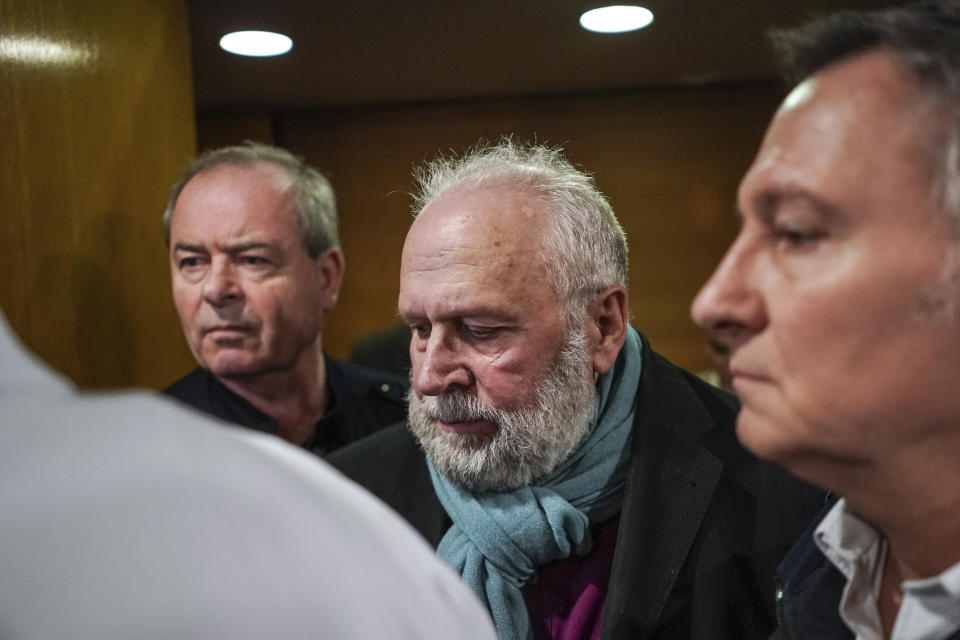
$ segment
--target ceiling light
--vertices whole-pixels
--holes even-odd
[[[602,33],[620,33],[644,28],[653,22],[653,12],[641,6],[615,5],[588,10],[580,16],[580,24],[585,30]]]
[[[239,31],[226,34],[219,41],[220,47],[228,52],[240,55],[263,57],[281,55],[288,52],[292,47],[292,39],[285,35],[266,31]]]

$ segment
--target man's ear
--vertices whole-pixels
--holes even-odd
[[[320,287],[320,296],[323,312],[329,312],[336,306],[345,271],[345,258],[340,248],[333,247],[328,249],[315,259],[315,267],[318,272]]]
[[[588,310],[589,317],[587,335],[593,350],[592,358],[594,371],[597,376],[604,374],[613,366],[625,342],[628,323],[628,302],[627,291],[623,286],[615,285],[604,290],[595,297]]]

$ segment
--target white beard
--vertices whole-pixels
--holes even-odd
[[[508,410],[483,405],[476,397],[461,390],[453,390],[437,396],[419,397],[411,387],[408,395],[410,428],[440,473],[454,484],[475,493],[487,491],[507,491],[527,485],[547,475],[572,452],[588,430],[595,413],[596,391],[583,329],[568,331],[564,342],[548,372],[537,386],[530,401],[518,409]],[[441,429],[438,423],[476,421],[487,421],[499,427],[493,437],[453,433]]]

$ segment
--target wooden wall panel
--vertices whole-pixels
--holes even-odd
[[[5,0],[0,6],[0,119],[4,123],[3,160],[0,169],[0,304],[15,330],[40,356],[83,386],[106,387],[141,385],[157,387],[180,375],[191,363],[170,298],[167,260],[159,225],[167,190],[181,167],[196,151],[186,9],[182,0]]]
[[[573,161],[593,174],[601,190],[607,195],[627,231],[631,246],[631,309],[634,322],[647,334],[656,348],[681,365],[694,369],[706,367],[702,335],[688,318],[689,303],[722,254],[739,225],[734,214],[735,187],[748,166],[781,94],[777,86],[744,87],[529,99],[290,114],[276,118],[278,142],[302,154],[330,176],[339,197],[343,245],[348,265],[342,300],[328,320],[325,341],[329,352],[344,357],[358,336],[394,323],[402,240],[410,223],[411,168],[440,150],[462,150],[480,139],[495,140],[506,133],[564,146]]]
[[[223,112],[201,113],[197,115],[197,147],[200,152],[221,147],[241,144],[248,140],[269,144],[274,144],[273,122],[272,115],[265,111],[238,111],[234,112]]]

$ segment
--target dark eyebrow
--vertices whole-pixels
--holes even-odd
[[[488,319],[509,324],[519,321],[516,315],[508,310],[479,305],[479,306],[460,308],[452,310],[448,313],[440,314],[432,320],[439,322],[449,322],[453,321],[461,323],[465,320],[480,318]],[[429,319],[425,315],[417,313],[404,314],[402,310],[398,308],[397,314],[403,322],[425,320]]]
[[[240,253],[254,249],[261,249],[270,247],[269,243],[259,242],[246,242],[233,245],[228,245],[221,248],[224,252],[233,254]],[[209,252],[203,245],[195,245],[182,242],[177,242],[174,247],[174,251],[184,251],[188,252],[205,254]]]
[[[181,242],[177,242],[172,250],[177,251],[184,251],[194,253],[208,253],[204,246],[198,245],[193,245]]]
[[[240,253],[254,249],[263,249],[271,247],[268,243],[250,241],[252,242],[248,242],[231,245],[227,245],[220,248],[227,253]]]

